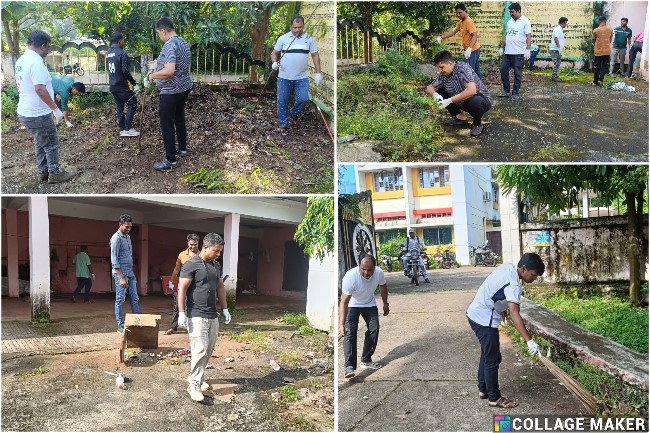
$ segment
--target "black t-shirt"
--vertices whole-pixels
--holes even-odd
[[[129,91],[128,82],[135,86],[136,82],[129,70],[130,61],[126,52],[117,45],[112,45],[108,50],[106,58],[109,78],[110,90],[112,92]]]
[[[217,318],[219,314],[216,308],[217,298],[217,294],[216,290],[218,281],[221,277],[221,267],[217,261],[207,262],[203,261],[199,254],[189,259],[182,267],[180,273],[180,278],[190,278],[192,281],[187,291],[186,302],[186,313],[187,317],[200,317],[212,319]]]

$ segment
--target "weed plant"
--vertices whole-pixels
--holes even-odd
[[[421,88],[427,80],[418,70],[414,61],[389,49],[373,70],[367,70],[342,73],[337,83],[337,127],[339,136],[354,135],[362,139],[379,141],[396,146],[387,154],[387,159],[405,161],[430,160],[436,153],[442,140],[444,133],[439,121],[431,112],[438,109],[438,104],[424,93]]]

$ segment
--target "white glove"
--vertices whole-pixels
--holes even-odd
[[[187,320],[186,313],[184,312],[179,312],[178,322],[177,326],[180,328],[188,329],[187,328]]]
[[[95,278],[95,274],[91,274],[92,281],[93,280],[95,280],[96,276]]]
[[[322,74],[320,73],[316,73],[314,77],[315,84],[317,87],[320,86],[320,85],[322,81]]]
[[[273,70],[277,70],[279,67],[279,66],[278,62],[273,62],[272,67]]]
[[[531,51],[530,49],[526,49],[524,55],[525,60],[529,60],[531,55]]]
[[[559,52],[560,57],[561,56],[563,51],[563,49],[560,49]]]
[[[501,57],[502,57],[504,53],[504,49],[503,48],[499,48],[498,52],[498,56]]]
[[[136,93],[138,93],[140,91],[140,87],[137,83],[133,88],[133,92]]]
[[[173,281],[170,280],[168,284],[168,288],[172,290],[174,289],[174,286]]]
[[[464,54],[465,59],[469,59],[471,55],[472,52],[471,47],[468,47]]]
[[[436,38],[436,42],[439,44],[443,43],[442,42],[442,38],[441,36],[437,36]]]
[[[229,324],[231,320],[231,314],[230,314],[228,309],[226,308],[222,310],[222,312],[224,316],[225,320],[225,324]]]
[[[73,125],[70,121],[66,121],[66,124],[67,128],[72,128],[73,126]]]
[[[527,343],[529,354],[539,356],[540,352],[540,349],[538,345],[534,340],[530,339]]]
[[[444,99],[441,95],[436,92],[433,95],[434,100],[438,102],[442,102]]]
[[[446,98],[448,99],[443,99],[440,103],[440,109],[444,109],[452,103],[451,98]]]
[[[57,124],[58,126],[59,122],[63,119],[63,114],[61,110],[58,107],[52,111],[55,117],[55,124]]]

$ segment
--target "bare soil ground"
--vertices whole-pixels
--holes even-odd
[[[99,328],[110,328],[116,339],[116,350],[2,358],[2,430],[29,431],[332,431],[334,419],[333,364],[333,350],[326,334],[297,335],[294,327],[269,319],[268,313],[247,312],[244,318],[232,318],[241,324],[225,325],[209,364],[215,367],[206,371],[208,381],[219,393],[208,391],[204,403],[193,403],[186,392],[189,361],[177,352],[189,346],[187,334],[181,332],[171,336],[160,336],[158,349],[145,351],[156,355],[143,361],[134,360],[119,365],[117,344],[121,336],[112,330],[114,318],[109,315],[100,320]],[[104,371],[123,373],[127,379],[125,391],[116,387],[115,378]],[[282,368],[276,372],[269,367],[269,360],[275,356]],[[264,334],[261,338],[245,339],[257,332]],[[226,394],[234,389],[233,396],[229,402]],[[127,349],[136,355],[141,349]],[[87,319],[68,319],[82,322]]]
[[[68,130],[64,125],[59,126],[60,156],[64,168],[78,171],[79,175],[71,182],[51,185],[38,180],[31,136],[15,118],[3,118],[2,151],[2,194],[119,193],[151,194],[156,193],[333,193],[334,148],[321,115],[311,103],[296,125],[292,125],[287,133],[279,132],[274,97],[263,96],[258,102],[259,90],[236,88],[217,91],[205,85],[195,83],[186,108],[189,157],[179,159],[181,166],[172,172],[156,172],[151,166],[165,157],[159,123],[157,94],[147,96],[143,122],[140,129],[141,107],[135,115],[134,127],[142,132],[141,145],[135,137],[120,137],[113,104],[108,97],[101,103],[82,110],[71,110],[71,120],[75,127]],[[201,169],[206,171],[221,170],[202,177],[193,183],[182,180],[183,176]],[[210,191],[203,187],[193,187],[197,183],[213,184]],[[139,106],[144,105],[142,93],[139,97]]]

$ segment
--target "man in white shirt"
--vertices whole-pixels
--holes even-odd
[[[506,33],[498,52],[502,58],[502,62],[500,70],[503,87],[502,92],[497,96],[502,97],[508,97],[510,93],[510,85],[509,74],[511,68],[514,72],[514,84],[512,88],[512,99],[520,99],[519,93],[524,63],[530,58],[531,52],[531,24],[528,18],[522,14],[520,4],[516,2],[509,5],[509,10],[511,17],[507,24]]]
[[[291,23],[291,31],[279,37],[270,56],[273,70],[279,70],[277,82],[277,113],[281,132],[287,132],[290,118],[295,123],[308,102],[309,96],[308,59],[311,55],[315,70],[314,83],[318,88],[322,81],[321,67],[319,54],[313,37],[304,33],[304,18],[300,16],[294,16]],[[294,105],[289,109],[289,98],[292,90],[294,91],[295,99]]]
[[[539,346],[530,336],[519,313],[521,292],[520,279],[527,283],[532,283],[539,276],[543,275],[545,266],[540,256],[534,253],[525,253],[516,266],[510,263],[502,264],[488,276],[478,290],[466,313],[470,326],[478,338],[481,348],[481,353],[478,369],[478,378],[479,398],[488,400],[489,407],[513,408],[519,405],[517,401],[502,396],[499,389],[498,376],[499,365],[502,359],[499,347],[499,326],[502,314],[508,311],[512,323],[522,337],[527,342],[529,354],[534,355],[539,355]]]
[[[18,119],[33,137],[39,180],[51,183],[65,182],[74,178],[75,174],[67,172],[60,167],[59,154],[59,142],[55,123],[52,117],[54,113],[57,125],[63,118],[63,114],[54,100],[54,91],[52,85],[52,79],[43,61],[47,54],[51,39],[47,33],[41,30],[34,30],[29,33],[25,52],[17,61],[15,67],[15,78],[19,96],[17,111]]]
[[[561,63],[561,56],[565,46],[564,37],[564,28],[566,28],[568,22],[568,18],[562,16],[559,20],[558,25],[554,28],[551,39],[549,51],[552,59],[554,63],[551,77],[554,82],[559,82],[562,80],[558,77],[558,73]]]
[[[379,285],[383,306],[383,316],[389,315],[388,290],[383,271],[377,266],[375,257],[364,253],[359,262],[359,266],[351,269],[344,276],[342,282],[342,292],[339,310],[339,337],[344,337],[345,378],[350,379],[354,377],[357,364],[357,336],[359,317],[363,318],[367,327],[361,359],[361,368],[378,369],[383,366],[378,362],[373,362],[371,358],[375,351],[377,345],[379,333],[379,317],[374,292]]]

